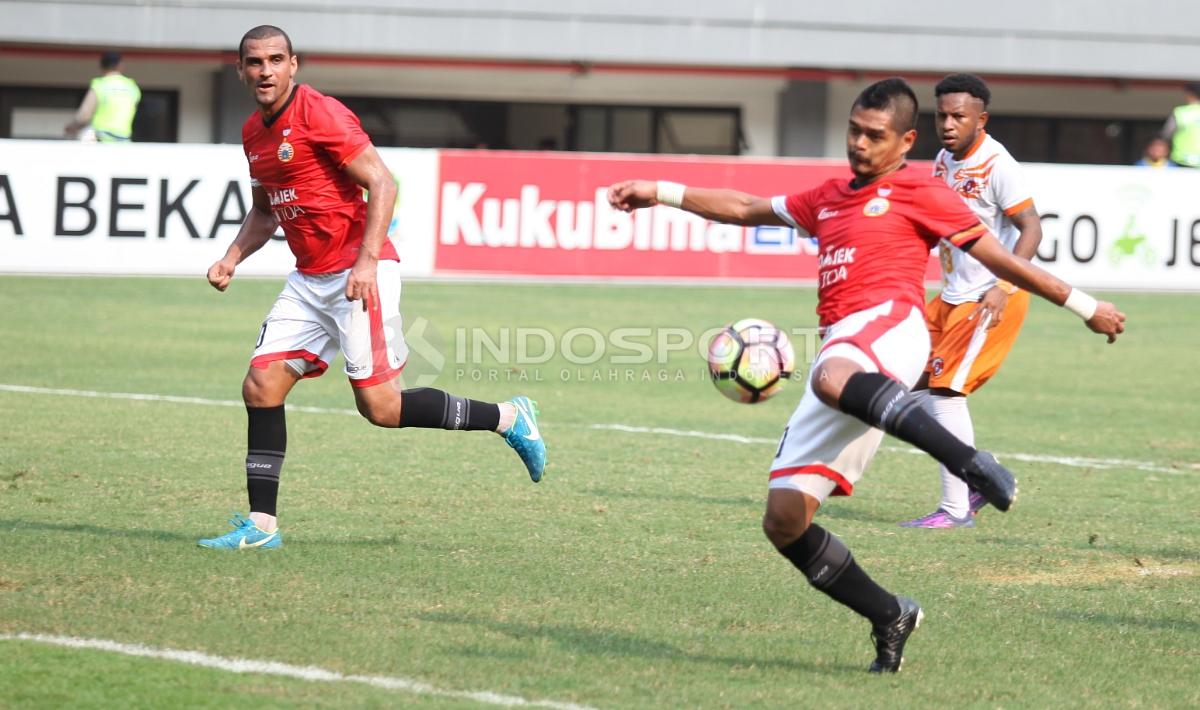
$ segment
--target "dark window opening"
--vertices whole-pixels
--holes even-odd
[[[0,138],[41,138],[48,139],[63,138],[63,128],[72,118],[87,91],[86,87],[68,88],[24,86],[0,86]],[[135,142],[178,142],[179,91],[174,90],[148,89],[142,86],[142,97],[134,120],[132,137]]]
[[[1146,145],[1161,129],[1164,120],[1157,119],[1007,116],[989,115],[987,131],[1004,145],[1018,162],[1130,165],[1141,157]],[[932,114],[922,114],[918,127],[918,138],[910,155],[917,159],[933,159],[941,147]]]
[[[365,129],[377,146],[441,148],[478,148],[649,153],[691,153],[717,155],[739,155],[744,148],[740,110],[735,107],[663,107],[419,99],[341,96],[337,97],[359,116]]]

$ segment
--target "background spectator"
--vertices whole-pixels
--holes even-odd
[[[76,113],[74,120],[65,126],[65,134],[71,138],[79,137],[81,129],[89,128],[89,132],[83,134],[84,139],[105,142],[127,142],[131,140],[133,121],[142,94],[136,82],[122,74],[122,55],[116,51],[107,51],[101,56],[100,65],[105,74],[92,80],[89,89]]]

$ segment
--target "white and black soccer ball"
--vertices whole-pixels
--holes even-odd
[[[714,385],[723,395],[737,402],[754,403],[764,401],[779,393],[795,370],[795,353],[787,334],[769,322],[761,319],[746,318],[726,326],[710,342],[707,358],[709,372]]]

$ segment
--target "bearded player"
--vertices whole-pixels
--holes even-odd
[[[917,99],[905,80],[892,78],[868,86],[851,106],[846,147],[854,179],[833,179],[805,192],[766,198],[726,189],[695,188],[662,181],[626,181],[609,187],[609,204],[626,211],[664,204],[713,220],[740,225],[790,226],[817,238],[819,251],[818,315],[824,338],[801,401],[788,422],[771,468],[763,529],[771,543],[819,590],[871,621],[876,653],[870,672],[898,672],[905,644],[923,615],[916,601],[889,593],[864,572],[838,537],[813,522],[814,514],[829,495],[849,495],[876,451],[884,431],[927,452],[1004,511],[1017,497],[1016,479],[990,455],[965,444],[937,422],[908,391],[926,364],[930,340],[924,318],[924,273],[930,249],[944,239],[959,249],[968,250],[992,272],[1078,314],[1093,331],[1107,335],[1110,343],[1123,331],[1124,315],[1009,252],[943,182],[904,165],[916,136]]]
[[[537,425],[534,403],[522,396],[500,404],[475,401],[427,387],[400,391],[394,385],[408,354],[398,327],[392,339],[385,338],[384,323],[399,324],[400,277],[398,256],[386,233],[397,192],[392,177],[355,116],[341,103],[295,81],[299,63],[286,32],[275,26],[259,26],[246,33],[239,46],[238,72],[259,106],[243,125],[243,142],[251,176],[253,206],[225,256],[211,266],[206,277],[217,290],[227,290],[238,264],[262,247],[281,225],[297,264],[263,325],[242,388],[248,416],[248,451],[246,460],[249,518],[235,517],[230,533],[199,541],[200,546],[219,549],[269,549],[281,546],[276,514],[278,487],[286,448],[285,399],[299,379],[320,376],[340,349],[359,413],[377,427],[495,431],[502,435],[523,461],[533,482],[541,480],[545,464],[545,447]]]
[[[941,424],[965,442],[974,445],[974,430],[966,399],[994,375],[1014,345],[1029,308],[1030,294],[997,277],[970,254],[944,242],[939,245],[944,285],[940,294],[927,303],[925,314],[931,337],[930,361],[914,389]],[[937,131],[944,147],[935,158],[934,176],[945,181],[1011,253],[1032,260],[1042,237],[1040,219],[1019,165],[1000,142],[985,132],[991,93],[983,80],[971,74],[952,74],[935,86]],[[973,527],[975,515],[987,502],[947,469],[941,468],[942,502],[933,513],[901,523],[901,527],[930,528]]]

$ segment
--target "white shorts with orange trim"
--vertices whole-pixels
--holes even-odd
[[[350,270],[329,274],[307,275],[297,271],[292,272],[262,327],[251,362],[253,367],[264,368],[271,362],[282,360],[304,378],[322,375],[340,348],[346,359],[345,372],[355,387],[367,387],[391,380],[399,374],[408,355],[399,308],[401,289],[400,264],[394,261],[380,261],[377,266],[377,287],[380,299],[365,311],[361,301],[347,301],[345,291]]]
[[[829,495],[850,495],[881,442],[883,432],[822,403],[813,392],[810,381],[785,430],[771,468],[769,487],[798,490],[823,502]],[[882,372],[910,389],[921,375],[929,352],[929,337],[922,310],[915,305],[890,301],[878,306],[852,314],[827,329],[824,342],[810,369],[810,374],[820,362],[834,357],[851,359],[869,372]]]

